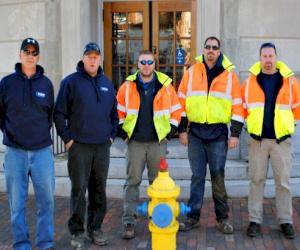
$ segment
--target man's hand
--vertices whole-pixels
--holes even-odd
[[[229,140],[229,149],[231,149],[236,148],[239,144],[239,138],[237,137],[230,137]]]
[[[188,136],[187,132],[182,132],[184,133],[179,133],[179,142],[185,146],[189,145],[188,144]]]
[[[74,142],[73,138],[72,140],[71,140],[66,144],[65,145],[66,150],[68,151],[70,149]]]

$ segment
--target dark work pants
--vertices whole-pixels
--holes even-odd
[[[217,221],[223,220],[228,218],[229,207],[227,201],[227,196],[224,179],[225,166],[228,147],[227,139],[216,141],[204,141],[190,133],[189,135],[188,156],[192,172],[190,191],[190,198],[188,204],[191,208],[191,211],[188,216],[198,220],[200,216],[200,211],[202,207],[205,189],[205,181],[207,166],[208,163],[210,172],[213,198],[215,207],[215,212]]]
[[[91,144],[86,144],[74,142],[69,151],[68,160],[68,169],[72,187],[71,188],[70,215],[71,214],[68,224],[69,230],[71,234],[78,234],[84,232],[84,227],[86,208],[86,197],[85,199],[86,189],[88,189],[88,209],[87,230],[90,231],[96,230],[101,228],[101,225],[106,212],[106,183],[109,165],[110,149],[111,143],[99,144],[95,145]]]

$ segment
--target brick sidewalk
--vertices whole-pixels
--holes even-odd
[[[201,220],[201,227],[186,233],[177,233],[177,249],[180,250],[186,249],[190,250],[195,249],[207,249],[211,250],[216,249],[300,249],[300,198],[293,198],[294,216],[294,223],[297,234],[296,238],[292,240],[285,239],[279,231],[276,222],[274,199],[266,199],[264,205],[264,223],[262,227],[263,236],[253,239],[245,236],[245,231],[248,224],[247,199],[236,199],[230,200],[229,204],[231,210],[230,219],[233,223],[235,231],[233,235],[225,236],[216,230],[215,225],[214,207],[212,200],[205,200]],[[109,235],[109,245],[101,249],[123,250],[147,249],[151,249],[151,240],[147,225],[147,221],[141,217],[137,226],[137,237],[131,241],[121,240],[121,227],[122,201],[109,199],[108,204],[108,212],[104,221],[103,230]],[[56,232],[55,241],[55,246],[57,250],[71,249],[69,243],[69,236],[66,225],[69,212],[69,198],[56,197],[55,212],[55,228]],[[12,249],[11,244],[12,241],[11,236],[8,205],[5,194],[0,193],[0,250]],[[31,239],[33,239],[34,233],[34,216],[35,210],[34,197],[30,196],[28,200],[27,210]],[[89,245],[88,250],[100,249],[100,247],[93,245]]]

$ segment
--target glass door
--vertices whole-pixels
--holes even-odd
[[[153,46],[152,50],[156,54],[157,62],[157,69],[160,71],[165,73],[171,77],[175,86],[177,88],[184,72],[190,65],[192,63],[195,56],[195,36],[196,32],[195,27],[195,15],[196,5],[195,1],[188,1],[182,0],[180,1],[153,1]]]
[[[104,3],[104,36],[105,34],[104,45],[105,50],[104,67],[105,73],[110,77],[113,82],[116,90],[127,76],[135,72],[137,68],[137,61],[139,52],[149,48],[149,6],[148,2],[116,2],[114,3]]]

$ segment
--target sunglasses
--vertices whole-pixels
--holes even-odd
[[[219,47],[215,45],[205,45],[204,48],[208,50],[213,49],[211,50],[217,51],[215,50],[219,50]]]
[[[146,64],[151,65],[154,63],[154,60],[140,60],[139,62],[143,65],[148,65]]]
[[[23,51],[26,56],[33,55],[31,56],[35,56],[34,57],[39,55],[39,52],[35,50],[33,51],[27,50],[25,50]]]

